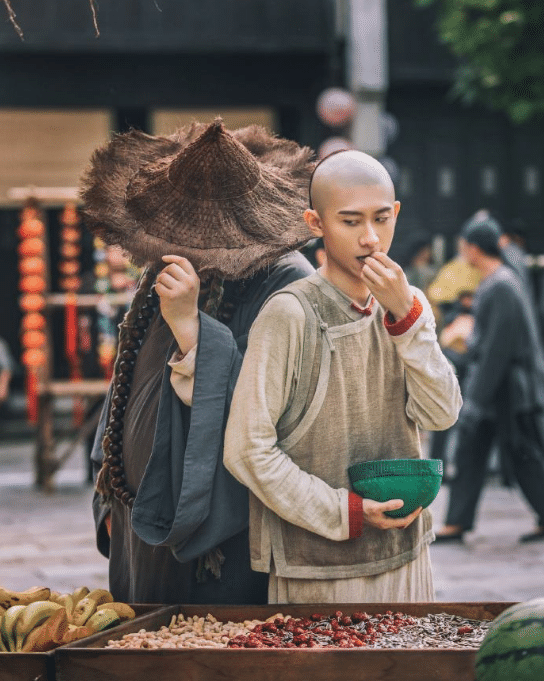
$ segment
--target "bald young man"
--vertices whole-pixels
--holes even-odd
[[[389,173],[375,159],[357,150],[334,154],[318,164],[311,182],[311,205],[304,217],[314,235],[323,239],[327,260],[317,272],[268,298],[251,330],[241,373],[234,393],[225,441],[224,462],[233,475],[250,489],[250,543],[253,570],[269,573],[269,603],[427,601],[435,599],[427,545],[434,539],[430,511],[418,509],[404,518],[391,518],[384,513],[402,507],[401,499],[381,503],[350,492],[347,468],[360,460],[421,458],[418,429],[435,430],[448,428],[455,422],[461,405],[458,383],[436,340],[434,316],[422,292],[409,286],[401,268],[387,256],[400,208]]]

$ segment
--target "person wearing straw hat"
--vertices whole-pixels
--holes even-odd
[[[313,237],[301,217],[313,164],[311,149],[272,135],[256,125],[229,133],[219,119],[208,125],[196,123],[168,137],[151,136],[135,130],[118,136],[94,154],[81,182],[86,226],[107,243],[121,245],[144,270],[131,306],[121,325],[114,374],[96,435],[92,456],[96,474],[96,491],[93,502],[98,549],[109,558],[109,587],[116,600],[128,602],[174,603],[266,603],[266,585],[262,575],[251,571],[249,562],[247,490],[228,473],[222,463],[223,435],[230,402],[252,321],[269,294],[314,270],[298,249]]]

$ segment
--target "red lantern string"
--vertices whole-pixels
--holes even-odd
[[[77,347],[78,333],[76,295],[72,293],[68,293],[65,306],[65,348],[67,358],[71,364],[77,363]]]
[[[26,396],[27,420],[32,424],[36,424],[38,420],[38,379],[35,367],[28,366],[26,371],[25,380]]]
[[[71,381],[81,381],[82,375],[78,351],[79,341],[79,327],[76,292],[82,283],[78,275],[80,268],[80,264],[77,258],[81,250],[79,242],[81,235],[79,227],[80,219],[75,204],[69,202],[58,218],[62,225],[60,250],[61,258],[59,265],[60,272],[64,275],[59,283],[61,288],[67,292],[67,297],[65,307],[65,352],[70,368],[69,376]],[[81,398],[75,397],[73,405],[74,426],[79,427],[84,423],[85,405]]]
[[[79,333],[78,326],[77,299],[75,293],[68,293],[65,308],[65,352],[70,368],[70,380],[79,382],[82,378],[78,352],[78,337]],[[74,423],[77,427],[81,426],[84,420],[84,406],[81,398],[74,398],[73,413]]]
[[[45,224],[38,204],[31,199],[20,213],[20,224],[17,232],[20,242],[18,247],[20,280],[19,288],[22,292],[19,302],[23,315],[21,325],[21,343],[23,350],[20,360],[25,367],[25,383],[27,406],[27,418],[30,423],[36,424],[38,420],[39,401],[38,397],[39,379],[47,362],[46,344],[48,339],[43,331],[46,319],[39,313],[45,306],[44,293],[47,287],[45,276],[46,267],[45,258]]]

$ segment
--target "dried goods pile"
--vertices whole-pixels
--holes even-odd
[[[489,622],[464,618],[444,613],[415,617],[392,611],[371,615],[364,612],[355,612],[350,615],[337,611],[330,615],[317,613],[310,616],[297,618],[279,613],[264,621],[256,620],[240,622],[219,622],[209,613],[206,618],[174,616],[169,626],[164,626],[156,632],[139,631],[108,642],[107,648],[195,648],[199,647],[264,648],[478,648],[488,630]]]
[[[115,602],[111,593],[103,589],[95,589],[91,591],[86,587],[80,587],[70,594],[60,594],[45,587],[34,587],[22,592],[13,591],[0,587],[0,652],[44,652],[116,625],[121,622],[135,617],[135,612],[128,604]]]
[[[130,649],[141,648],[146,649],[169,648],[226,647],[228,642],[236,636],[250,633],[254,626],[264,623],[260,620],[246,621],[237,623],[230,621],[225,623],[219,621],[213,616],[209,614],[205,617],[191,616],[185,618],[183,614],[173,617],[168,627],[164,626],[158,631],[147,632],[144,628],[137,632],[124,635],[121,640],[112,640],[108,642],[107,648],[125,648]]]

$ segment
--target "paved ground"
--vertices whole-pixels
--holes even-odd
[[[4,442],[0,442],[0,585],[20,591],[35,585],[46,585],[62,593],[82,585],[107,588],[107,561],[96,551],[90,507],[92,488],[85,482],[86,474],[83,452],[77,452],[57,476],[57,492],[49,496],[34,490],[32,466],[33,444],[29,442]],[[464,545],[433,545],[431,549],[437,601],[521,601],[544,596],[544,542],[528,545],[518,545],[517,537],[533,528],[533,517],[517,490],[503,488],[491,479],[482,500],[477,529],[468,536]],[[448,489],[444,486],[432,507],[437,528],[441,522]]]
[[[82,451],[76,452],[65,468],[57,474],[57,491],[49,496],[34,489],[32,463],[33,447],[31,443],[18,443],[0,445],[0,525],[2,539],[0,543],[0,584],[15,590],[22,590],[35,585],[44,585],[61,592],[71,591],[78,586],[85,585],[90,588],[107,586],[107,560],[100,555],[95,547],[91,509],[92,488],[86,481],[86,471]]]

